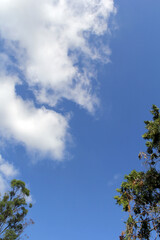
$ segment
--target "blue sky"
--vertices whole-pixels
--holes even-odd
[[[0,71],[0,116],[1,149],[0,174],[1,191],[5,190],[10,179],[16,177],[25,181],[31,190],[34,206],[29,215],[36,223],[27,230],[30,239],[82,240],[116,240],[124,228],[123,222],[125,216],[120,207],[116,206],[113,197],[116,193],[115,189],[120,185],[124,175],[128,173],[133,169],[143,169],[137,157],[138,153],[146,148],[141,137],[145,130],[143,121],[151,118],[149,111],[153,103],[159,106],[160,72],[159,61],[160,49],[159,45],[160,39],[159,25],[160,17],[160,2],[148,0],[98,1],[99,5],[94,1],[50,1],[2,0],[0,4],[0,58],[1,62]]]

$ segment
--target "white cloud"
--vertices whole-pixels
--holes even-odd
[[[110,187],[116,184],[117,182],[121,177],[121,175],[119,174],[114,174],[112,179],[108,181],[107,185]]]
[[[14,167],[14,166],[3,159],[2,158],[0,154],[0,172],[7,178],[13,177],[17,175],[18,173],[18,172]]]
[[[5,138],[14,139],[26,145],[30,149],[34,149],[41,153],[49,153],[53,157],[60,160],[63,156],[65,145],[66,132],[68,127],[67,119],[61,115],[53,111],[48,110],[43,107],[38,109],[34,107],[33,103],[29,101],[23,101],[20,97],[16,96],[15,85],[18,80],[15,78],[13,82],[13,77],[1,76],[0,79],[0,129],[1,135],[5,137]]]
[[[31,204],[35,203],[35,199],[34,201],[32,195],[30,195],[25,197],[26,201],[28,204],[31,203],[33,203]]]
[[[73,101],[85,108],[90,112],[94,112],[95,106],[100,103],[92,88],[93,70],[90,66],[90,60],[101,59],[101,51],[103,51],[103,56],[107,62],[110,51],[107,45],[99,44],[99,42],[91,43],[90,37],[96,36],[96,42],[104,34],[108,31],[108,21],[110,14],[115,12],[114,4],[114,0],[0,0],[0,36],[4,39],[5,53],[3,56],[3,60],[7,61],[5,54],[9,56],[13,54],[18,63],[11,61],[24,75],[27,82],[35,95],[37,101],[42,104],[47,104],[52,107],[56,105],[58,101],[65,98]],[[65,139],[67,128],[67,119],[61,115],[53,111],[48,111],[44,108],[36,109],[31,102],[25,102],[15,95],[15,86],[18,80],[1,77],[0,88],[0,93],[5,101],[6,110],[0,102],[0,111],[2,118],[0,121],[0,128],[3,128],[8,137],[12,137],[24,143],[30,148],[34,148],[43,152],[50,152],[56,158],[62,158],[65,143]],[[82,60],[81,67],[78,61],[80,56]],[[10,89],[7,92],[6,88]]]
[[[9,186],[7,180],[6,181],[2,175],[0,175],[0,196],[4,194],[5,193]]]
[[[108,17],[114,10],[113,0],[61,0],[57,1],[49,0],[40,0],[36,1],[30,0],[1,0],[0,5],[0,28],[2,37],[9,40],[8,44],[12,45],[20,61],[21,66],[27,77],[29,84],[33,86],[38,85],[40,89],[36,94],[39,101],[48,103],[51,105],[55,105],[58,100],[63,97],[74,101],[91,111],[93,111],[94,106],[97,102],[97,98],[90,94],[91,85],[89,77],[86,74],[86,70],[84,66],[84,73],[79,72],[79,67],[75,66],[77,55],[73,53],[75,50],[85,54],[86,57],[96,58],[97,54],[96,49],[89,47],[88,40],[89,34],[101,35],[108,29]],[[52,89],[53,93],[48,98],[48,90]],[[69,56],[69,51],[72,51],[72,57]]]
[[[3,196],[4,192],[6,192],[9,187],[9,182],[11,178],[13,178],[18,175],[18,170],[13,166],[14,165],[10,163],[3,159],[1,155],[0,156],[0,192]]]
[[[10,189],[10,181],[14,178],[19,174],[19,171],[15,168],[13,164],[10,163],[3,158],[2,157],[0,153],[0,196],[4,196],[2,195]],[[28,198],[27,196],[26,199],[27,203],[34,203],[35,201],[34,202],[31,194]]]

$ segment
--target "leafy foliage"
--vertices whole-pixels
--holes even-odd
[[[147,167],[146,171],[138,172],[134,170],[128,175],[125,175],[125,180],[117,191],[119,195],[115,197],[117,204],[122,205],[124,211],[128,212],[129,216],[126,222],[126,229],[120,237],[120,240],[143,239],[149,240],[153,235],[156,240],[160,235],[160,171],[159,167],[160,157],[160,116],[159,109],[153,104],[151,112],[153,116],[153,121],[145,121],[147,131],[142,137],[146,140],[147,152],[141,152],[139,155],[139,159],[143,158]]]
[[[0,202],[0,240],[10,240],[19,239],[19,238],[23,231],[26,225],[25,218],[28,212],[28,208],[32,207],[32,204],[28,204],[26,198],[30,196],[30,192],[26,187],[24,182],[20,180],[15,180],[15,179],[11,181],[11,189],[9,192],[5,193],[3,197],[1,197]]]

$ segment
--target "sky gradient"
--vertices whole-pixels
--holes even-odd
[[[117,240],[124,227],[123,223],[125,216],[120,207],[116,206],[113,197],[123,178],[124,174],[128,174],[132,169],[141,170],[142,166],[137,157],[139,152],[145,149],[145,144],[141,137],[145,130],[143,121],[151,118],[149,111],[153,103],[159,106],[160,72],[159,61],[160,49],[159,45],[160,39],[159,23],[160,19],[160,2],[148,0],[114,1],[110,0],[92,1],[73,1],[63,1],[1,0],[0,5],[0,117],[1,148],[0,167],[0,175],[1,191],[7,189],[8,182],[14,177],[24,180],[31,190],[34,205],[29,215],[36,223],[26,230],[31,240],[39,239],[72,240]]]

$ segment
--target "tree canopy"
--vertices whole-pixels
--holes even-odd
[[[21,234],[22,234],[24,229],[28,223],[29,222],[26,222],[25,218],[28,212],[28,208],[32,207],[32,204],[27,203],[27,199],[30,195],[30,191],[26,188],[25,184],[23,181],[15,179],[11,181],[11,189],[0,198],[0,240],[11,240],[20,239]]]
[[[146,141],[146,145],[147,149],[146,152],[139,152],[139,159],[143,159],[144,163],[146,167],[144,171],[139,172],[134,169],[129,175],[125,175],[125,181],[122,182],[121,187],[116,190],[120,194],[115,197],[117,204],[122,205],[124,211],[129,213],[129,216],[126,222],[126,229],[122,233],[119,240],[144,239],[148,240],[152,238],[155,240],[160,237],[160,170],[159,166],[160,158],[160,115],[159,110],[157,106],[153,105],[151,112],[153,116],[153,121],[145,121],[147,132],[142,136]]]

